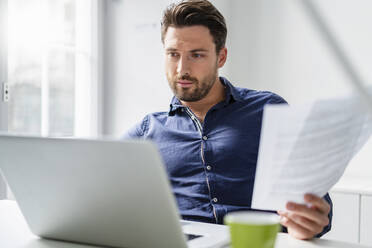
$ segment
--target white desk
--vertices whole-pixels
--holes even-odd
[[[93,248],[98,246],[92,246],[68,243],[49,240],[41,239],[31,233],[15,201],[3,200],[0,203],[0,247],[3,248]],[[311,241],[302,241],[293,239],[288,234],[279,233],[275,248],[361,248],[366,246],[320,239],[316,239]]]

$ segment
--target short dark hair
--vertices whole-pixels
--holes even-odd
[[[227,34],[227,30],[225,20],[223,16],[209,1],[205,0],[185,0],[178,3],[174,3],[168,6],[168,8],[164,11],[162,20],[161,25],[161,39],[164,44],[164,38],[167,31],[170,26],[176,27],[184,27],[191,26],[200,25],[204,26],[208,28],[213,38],[216,48],[217,55],[223,47],[225,47],[226,40]]]

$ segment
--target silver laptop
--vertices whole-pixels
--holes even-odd
[[[0,168],[9,185],[32,232],[37,235],[44,238],[115,247],[157,247],[161,248],[206,247],[220,247],[228,244],[228,232],[225,226],[193,222],[181,221],[164,167],[156,147],[148,141],[114,141],[26,137],[3,135],[0,138]]]

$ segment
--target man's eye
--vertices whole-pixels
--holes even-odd
[[[178,54],[176,53],[169,53],[168,56],[173,57],[178,57]]]
[[[202,54],[198,54],[196,53],[191,55],[193,56],[191,57],[196,58],[200,58],[204,56]]]

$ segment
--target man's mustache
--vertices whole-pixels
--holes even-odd
[[[185,80],[194,82],[198,82],[199,81],[195,78],[188,75],[184,75],[180,77],[179,78],[178,76],[176,81],[181,80]]]

